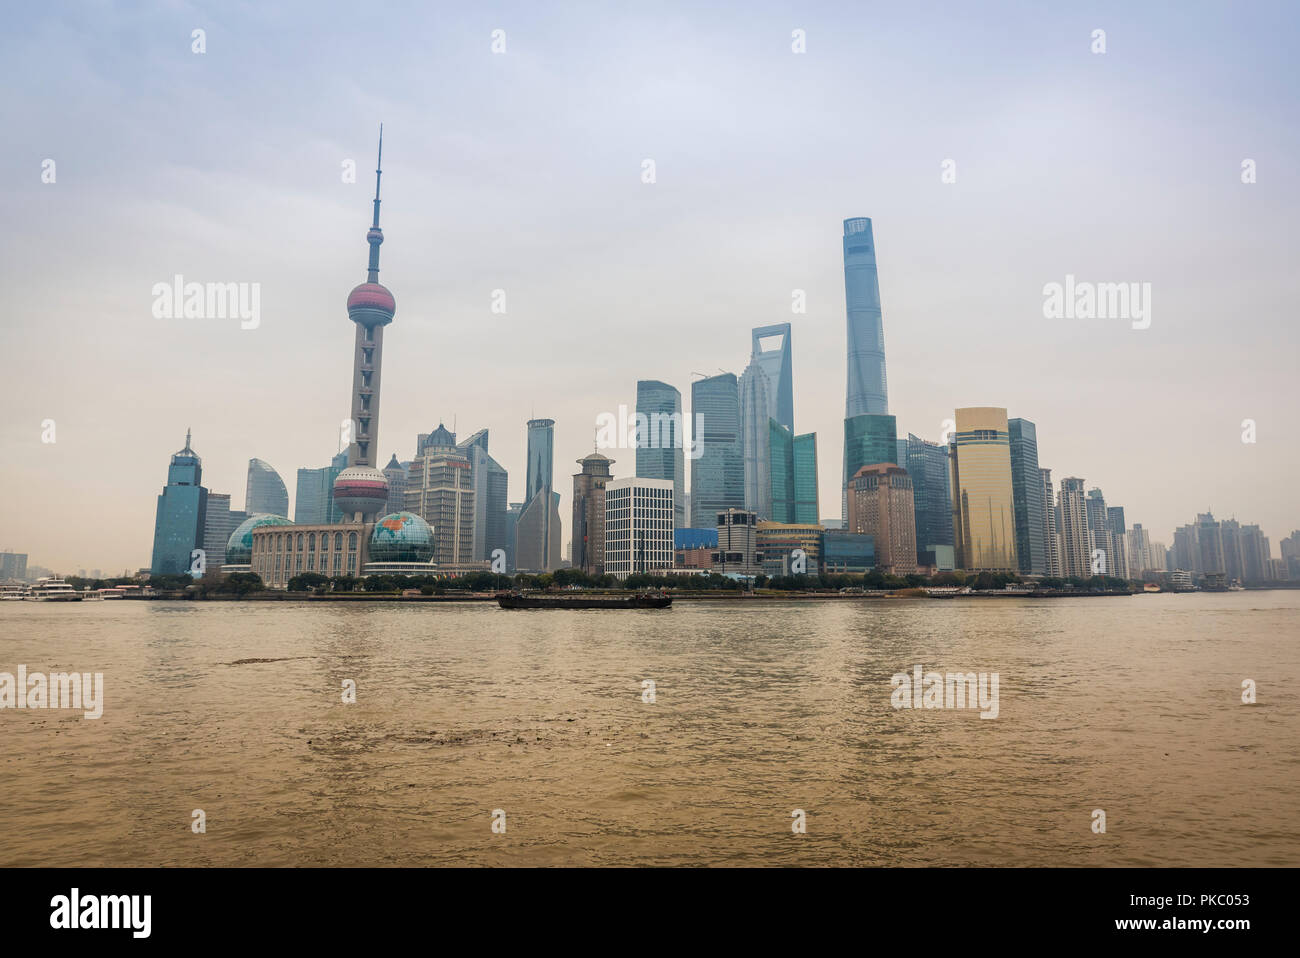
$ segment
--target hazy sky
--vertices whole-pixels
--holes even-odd
[[[0,42],[0,203],[0,367],[5,399],[0,445],[0,545],[59,570],[137,568],[149,564],[155,507],[170,457],[192,426],[206,485],[242,506],[248,458],[267,459],[294,493],[295,469],[327,465],[349,406],[353,331],[344,299],[364,277],[377,125],[385,123],[382,279],[398,301],[385,341],[379,459],[412,457],[416,434],[453,421],[460,437],[489,427],[492,453],[510,472],[511,500],[522,498],[526,419],[556,419],[556,480],[567,541],[574,462],[592,447],[596,415],[634,404],[636,379],[664,379],[688,396],[694,372],[743,371],[752,326],[792,321],[796,431],[819,434],[821,515],[839,514],[846,323],[840,239],[845,217],[872,217],[878,253],[891,407],[901,428],[935,440],[956,406],[995,405],[1037,422],[1041,462],[1059,478],[1079,475],[1165,542],[1199,510],[1261,523],[1274,544],[1298,525],[1297,334],[1298,123],[1295,4],[695,4],[33,4],[11,9]],[[260,283],[261,326],[242,330],[237,319],[155,319],[151,287],[179,273],[189,281]],[[1116,319],[1044,319],[1043,287],[1072,273],[1079,281],[1151,283],[1151,328]],[[634,450],[609,450],[617,477],[633,473]],[[807,313],[791,315],[791,290],[807,290]],[[1257,443],[1241,442],[1245,418],[1257,421]],[[1256,160],[1258,182],[1242,184],[1245,158]],[[192,53],[193,29],[206,30],[206,53]],[[806,31],[806,54],[791,52],[793,30]],[[1106,53],[1090,52],[1096,28],[1106,30]],[[655,161],[657,183],[642,183],[643,159]],[[956,161],[956,183],[941,182],[943,160]],[[490,311],[495,289],[506,290],[506,313]],[[506,53],[492,53],[492,31],[504,30]],[[56,442],[42,443],[43,420],[55,420]],[[357,182],[341,182],[347,159],[357,162]],[[42,183],[44,160],[55,160],[56,182]]]

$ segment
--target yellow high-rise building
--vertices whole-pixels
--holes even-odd
[[[956,430],[950,442],[955,550],[957,568],[974,571],[1014,572],[1018,569],[1007,409],[991,407],[972,407],[954,410]]]

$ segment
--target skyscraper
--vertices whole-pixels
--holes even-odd
[[[276,470],[269,463],[253,457],[248,464],[245,501],[245,512],[250,515],[259,514],[274,515],[287,518],[289,501],[286,486]]]
[[[513,574],[518,569],[515,552],[517,543],[518,522],[524,508],[524,503],[510,503],[505,515],[503,526],[505,535],[506,571]]]
[[[917,572],[913,482],[905,470],[895,463],[862,466],[849,481],[847,492],[849,518],[847,532],[872,536],[877,566],[886,572],[901,575]]]
[[[1115,533],[1112,518],[1112,510],[1107,505],[1101,488],[1094,488],[1088,492],[1086,503],[1087,520],[1091,543],[1093,573],[1122,578],[1126,576],[1126,566],[1124,537]]]
[[[639,424],[645,423],[644,433],[639,431],[636,453],[636,473],[637,477],[670,480],[674,488],[675,525],[682,528],[687,525],[683,496],[684,492],[685,455],[681,394],[674,386],[658,381],[641,380],[637,382],[636,411]]]
[[[527,462],[525,503],[529,501],[544,487],[549,488],[553,480],[553,435],[554,419],[534,419],[527,422]]]
[[[598,575],[604,572],[605,516],[604,489],[612,477],[611,468],[615,461],[593,450],[591,454],[577,461],[582,470],[574,476],[571,562],[573,567],[591,575]]]
[[[395,453],[393,453],[388,464],[384,467],[383,471],[388,485],[388,497],[385,509],[386,514],[398,513],[404,509],[404,497],[407,478],[407,467],[397,460]]]
[[[333,503],[333,487],[335,479],[347,466],[347,453],[345,449],[333,457],[330,466],[317,469],[299,468],[297,474],[293,521],[297,524],[321,524],[342,522],[342,512]]]
[[[1219,522],[1213,518],[1213,514],[1208,512],[1197,516],[1196,526],[1200,555],[1200,565],[1199,570],[1202,574],[1217,573],[1224,573],[1226,568],[1222,536]]]
[[[383,339],[385,329],[395,316],[395,301],[390,291],[379,283],[380,248],[383,238],[380,222],[380,191],[382,160],[382,129],[381,125],[372,223],[366,237],[370,249],[366,282],[354,288],[347,298],[347,311],[355,326],[355,336],[348,465],[335,479],[333,498],[347,519],[371,522],[387,504],[387,479],[376,466],[375,451],[378,438]]]
[[[27,576],[28,553],[0,552],[0,582],[20,582],[25,580]]]
[[[843,241],[847,322],[847,363],[846,418],[867,414],[883,415],[888,413],[888,407],[881,303],[872,222],[868,217],[845,219]]]
[[[1005,408],[972,407],[955,410],[956,430],[950,444],[956,565],[962,569],[976,571],[1015,572],[1018,568],[1008,425]]]
[[[635,477],[610,480],[605,487],[605,571],[621,578],[636,573],[653,573],[671,570],[674,563],[674,489],[671,480]]]
[[[1172,551],[1173,571],[1185,571],[1191,573],[1198,573],[1202,571],[1200,549],[1198,537],[1198,527],[1192,523],[1175,529]]]
[[[1127,529],[1123,506],[1107,506],[1107,520],[1111,536],[1112,547],[1115,551],[1115,561],[1110,574],[1122,578],[1129,578],[1128,560]]]
[[[171,456],[166,485],[157,500],[156,516],[151,571],[155,575],[187,573],[191,567],[191,553],[202,546],[208,490],[201,485],[202,474],[201,459],[191,448],[191,433],[187,430],[185,447]]]
[[[484,540],[485,559],[491,562],[496,552],[509,553],[513,548],[513,532],[507,530],[508,499],[508,472],[493,458],[489,455],[487,465],[486,494],[487,498],[485,535]]]
[[[489,454],[489,431],[484,428],[456,446],[470,461],[475,500],[473,559],[490,561],[494,550],[504,548],[504,524],[507,505],[507,473]]]
[[[773,419],[769,419],[769,442],[770,512],[764,519],[782,523],[818,523],[818,515],[816,433],[796,436]]]
[[[412,462],[406,478],[404,509],[422,518],[431,526],[435,546],[434,559],[440,567],[449,568],[467,565],[475,558],[473,554],[475,505],[472,470],[469,459],[455,444],[455,436],[441,426],[420,444],[421,452]]]
[[[516,523],[514,559],[519,570],[534,572],[548,572],[559,567],[561,556],[561,525],[558,512],[559,494],[553,491],[554,419],[534,419],[527,423],[527,499]]]
[[[933,551],[935,546],[953,546],[951,480],[947,446],[922,439],[910,433],[906,439],[897,440],[898,450],[896,464],[904,468],[912,479],[916,525],[916,541],[919,564],[922,553]]]
[[[1270,550],[1267,538],[1263,536],[1259,525],[1253,524],[1242,526],[1240,532],[1240,550],[1242,558],[1244,583],[1261,583],[1271,578],[1270,557]],[[1285,559],[1288,540],[1284,539],[1282,543],[1284,548],[1283,555]],[[1296,543],[1300,546],[1300,534],[1293,533]]]
[[[1008,422],[1013,499],[1015,515],[1019,572],[1025,575],[1047,575],[1049,570],[1049,548],[1046,539],[1042,479],[1039,467],[1035,424],[1023,418],[1012,418]]]
[[[851,416],[844,419],[844,469],[841,492],[847,489],[848,480],[864,465],[891,463],[897,458],[897,431],[896,418],[891,415],[870,413]],[[842,496],[842,518],[847,524],[847,499]]]
[[[205,562],[207,570],[218,570],[225,562],[225,554],[227,542],[234,531],[247,517],[247,512],[230,510],[231,496],[227,494],[209,492],[206,505],[202,547],[205,552]]]
[[[1241,550],[1241,527],[1234,518],[1220,521],[1221,538],[1223,545],[1225,572],[1229,581],[1235,580],[1240,581],[1244,579],[1244,573]]]
[[[1055,504],[1050,468],[1039,468],[1039,479],[1043,492],[1043,534],[1047,549],[1047,575],[1057,577],[1063,574],[1061,562],[1059,535],[1057,520],[1058,509]]]
[[[700,454],[691,465],[691,527],[708,527],[718,513],[729,508],[742,508],[744,504],[744,461],[741,438],[741,423],[738,379],[734,374],[728,373],[695,381],[692,385],[692,420],[701,427],[701,435],[693,437],[699,444]]]
[[[752,329],[751,362],[759,366],[765,374],[769,407],[768,415],[793,434],[793,402],[791,323],[781,323]]]
[[[1087,509],[1084,491],[1084,480],[1076,477],[1068,477],[1061,480],[1060,499],[1061,522],[1058,533],[1061,545],[1062,576],[1087,579],[1092,575],[1091,566],[1092,541],[1089,533]]]
[[[742,374],[738,384],[741,427],[741,448],[743,464],[744,509],[755,512],[763,519],[769,517],[772,512],[770,466],[770,410],[768,377],[759,364],[752,360]]]

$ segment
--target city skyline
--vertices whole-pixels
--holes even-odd
[[[955,136],[898,119],[908,106],[939,102],[956,112],[981,90],[1004,106],[1031,97],[1006,80],[974,74],[973,90],[934,91],[969,74],[974,56],[958,56],[895,108],[876,107],[885,143],[869,157],[800,159],[811,144],[867,142],[830,128],[830,115],[793,115],[797,146],[750,156],[745,138],[707,133],[702,114],[725,90],[748,114],[757,104],[708,67],[710,40],[686,38],[683,56],[702,73],[696,82],[638,81],[600,53],[592,67],[651,105],[651,133],[637,137],[612,108],[600,114],[618,144],[589,154],[518,123],[507,141],[461,107],[436,132],[394,80],[363,66],[375,97],[345,96],[342,110],[258,119],[239,129],[259,142],[247,155],[215,148],[201,129],[161,138],[147,127],[165,91],[125,115],[131,146],[93,120],[75,138],[38,115],[71,95],[65,78],[15,85],[19,133],[35,152],[3,158],[5,202],[27,229],[4,239],[3,292],[8,315],[40,315],[42,322],[3,324],[3,370],[15,397],[3,428],[5,485],[30,489],[33,501],[0,507],[0,544],[50,568],[137,568],[148,564],[152,512],[167,458],[191,426],[208,490],[238,496],[250,458],[272,462],[283,478],[329,462],[346,409],[338,387],[347,366],[338,303],[356,269],[355,233],[376,120],[384,118],[401,157],[384,229],[402,240],[384,255],[402,283],[404,326],[385,358],[385,433],[371,463],[380,466],[431,421],[463,419],[494,433],[493,455],[511,475],[510,500],[523,498],[524,424],[535,411],[556,420],[554,455],[563,463],[588,454],[595,415],[617,409],[637,379],[657,376],[687,396],[696,370],[743,372],[744,340],[756,326],[792,323],[797,426],[823,435],[819,495],[823,516],[834,513],[844,406],[844,305],[840,223],[868,215],[878,247],[892,414],[899,433],[936,441],[956,408],[988,404],[1037,424],[1038,462],[1057,476],[1083,476],[1161,542],[1200,512],[1260,525],[1275,547],[1296,525],[1284,484],[1299,456],[1285,385],[1298,337],[1283,310],[1296,286],[1286,263],[1286,224],[1297,211],[1279,102],[1245,89],[1228,64],[1200,62],[1196,82],[1219,86],[1214,119],[1221,147],[1199,153],[1152,118],[1108,99],[1136,74],[1188,79],[1169,51],[1208,40],[1157,35],[1142,15],[1110,11],[1111,53],[1089,60],[1086,19],[1036,15],[1016,27],[1063,61],[1064,97],[1111,132],[1104,144],[1071,141],[1078,157],[1065,156],[1053,138],[1069,129],[1027,107],[1032,135],[995,145],[993,134],[964,125]],[[512,51],[493,60],[486,21],[454,17],[451,65],[489,98],[531,76],[550,94],[575,87],[552,32],[518,11],[505,19]],[[803,95],[833,84],[841,39],[808,16],[809,54],[791,56],[787,18],[766,12],[730,35],[717,56],[752,71],[770,60]],[[1072,275],[1095,281],[1151,281],[1155,291],[1153,324],[1140,331],[1121,321],[1044,319],[1042,287]],[[191,281],[261,283],[263,312],[257,329],[227,319],[155,319],[150,288],[179,274]],[[214,30],[205,60],[188,52],[188,23],[173,36],[140,36],[161,74],[196,95],[183,70],[230,69],[239,29]],[[112,78],[124,68],[71,31],[59,48],[71,65]],[[1266,16],[1244,24],[1225,17],[1215,43],[1262,43],[1261,58],[1275,63]],[[958,14],[941,36],[1013,54],[976,19]],[[77,463],[112,461],[93,497],[84,495]],[[692,145],[723,142],[739,176]],[[1194,212],[1173,205],[1190,181],[1206,192]],[[884,67],[913,78],[905,48],[886,52]],[[518,183],[488,161],[495,151],[526,168]],[[1237,169],[1247,155],[1260,160],[1260,182],[1243,185]],[[399,56],[394,77],[436,69]],[[596,16],[586,30],[607,36],[622,19]],[[1261,114],[1274,130],[1266,144],[1244,116]],[[795,192],[795,204],[762,195],[773,181]],[[57,182],[40,183],[43,156],[59,161]],[[629,208],[630,224],[595,215],[613,204]],[[640,181],[644,157],[657,158],[657,183]],[[941,162],[956,157],[957,182],[941,183]],[[763,87],[779,114],[794,95]],[[1258,423],[1258,442],[1241,442],[1244,419]],[[355,161],[356,183],[339,182],[340,163]],[[793,290],[806,293],[807,313],[791,314]],[[1008,202],[1012,228],[987,225]],[[493,291],[505,290],[506,312],[492,312]],[[561,481],[560,515],[568,516],[571,494]],[[109,93],[77,91],[87,108]],[[54,420],[57,440],[42,443],[45,420]],[[1024,162],[995,170],[1009,149]],[[649,324],[656,336],[623,343]],[[54,25],[58,14],[19,14]],[[254,92],[236,83],[236,105]],[[1211,268],[1227,255],[1232,275]],[[692,106],[698,87],[715,94]],[[606,346],[592,329],[616,333]]]

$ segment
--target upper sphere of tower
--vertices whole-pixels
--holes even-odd
[[[385,324],[392,321],[395,311],[395,300],[390,291],[381,284],[367,282],[355,287],[348,296],[347,307],[350,318],[368,325]]]

